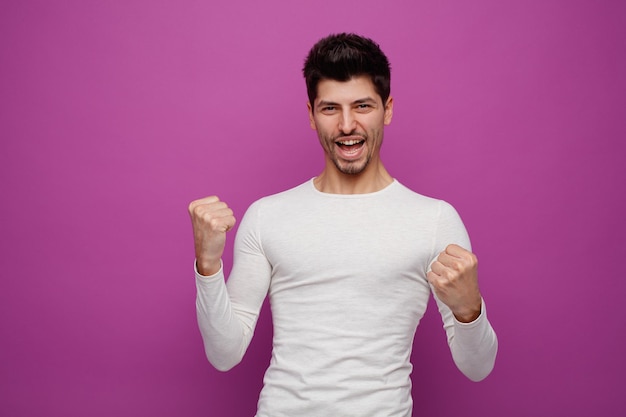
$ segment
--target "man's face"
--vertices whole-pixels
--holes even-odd
[[[383,138],[383,126],[391,123],[393,102],[391,96],[384,105],[369,76],[359,76],[344,82],[332,80],[323,80],[319,82],[317,89],[317,97],[313,105],[308,104],[311,127],[317,131],[320,142],[326,154],[327,164],[331,161],[341,173],[355,175],[363,172],[369,166],[372,161],[378,162],[380,149]]]

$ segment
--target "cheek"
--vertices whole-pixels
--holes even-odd
[[[373,129],[369,132],[372,139],[377,143],[382,143],[383,138],[382,129],[378,129],[376,128],[374,129]]]
[[[323,147],[330,149],[331,147],[331,143],[335,141],[334,140],[333,136],[328,134],[328,133],[321,130],[317,130],[319,140]]]
[[[322,139],[332,139],[336,134],[335,132],[329,124],[323,124],[317,123],[316,125],[316,129],[321,140]]]

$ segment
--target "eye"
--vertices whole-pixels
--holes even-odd
[[[360,103],[356,106],[356,110],[359,112],[368,112],[372,110],[373,108],[374,107],[370,104],[366,103]]]
[[[337,107],[332,105],[328,105],[321,108],[320,111],[325,114],[330,114],[334,113],[337,109]]]

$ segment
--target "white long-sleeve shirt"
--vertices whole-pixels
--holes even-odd
[[[263,301],[269,295],[274,327],[272,358],[266,373],[258,404],[257,417],[308,416],[412,416],[410,357],[415,330],[425,311],[431,291],[425,276],[431,264],[448,244],[455,243],[470,250],[469,237],[456,211],[448,203],[419,195],[395,181],[381,191],[365,194],[329,194],[318,191],[311,180],[295,188],[260,200],[251,205],[241,222],[235,241],[234,265],[226,284],[222,270],[212,277],[203,277],[196,272],[198,320],[208,359],[217,369],[226,370],[240,362],[250,342]],[[481,380],[493,369],[497,348],[497,338],[487,318],[484,301],[480,317],[471,323],[459,323],[448,308],[436,298],[451,352],[457,367],[471,380]]]

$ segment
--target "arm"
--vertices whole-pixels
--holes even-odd
[[[477,258],[472,252],[464,247],[471,248],[468,236],[458,215],[451,206],[444,204],[440,213],[438,231],[435,241],[435,252],[440,251],[431,264],[431,268],[427,275],[442,317],[450,348],[455,364],[470,380],[477,381],[484,379],[493,369],[497,352],[497,338],[488,320],[484,303],[479,290],[477,271]]]
[[[435,296],[436,300],[444,325],[451,353],[456,366],[466,377],[473,381],[480,381],[487,377],[493,369],[497,353],[498,343],[496,335],[487,318],[487,314],[484,302],[481,302],[481,313],[477,319],[469,323],[462,323],[456,319],[449,308]]]
[[[255,215],[247,213],[242,222],[235,240],[234,265],[227,283],[226,283],[220,258],[223,253],[226,233],[234,224],[234,218],[231,211],[215,197],[194,202],[190,207],[196,245],[196,280],[197,292],[196,305],[198,322],[208,360],[217,370],[226,371],[240,362],[251,340],[259,313],[269,285],[270,267],[260,249],[258,237],[254,224]],[[213,273],[204,275],[204,270]]]

